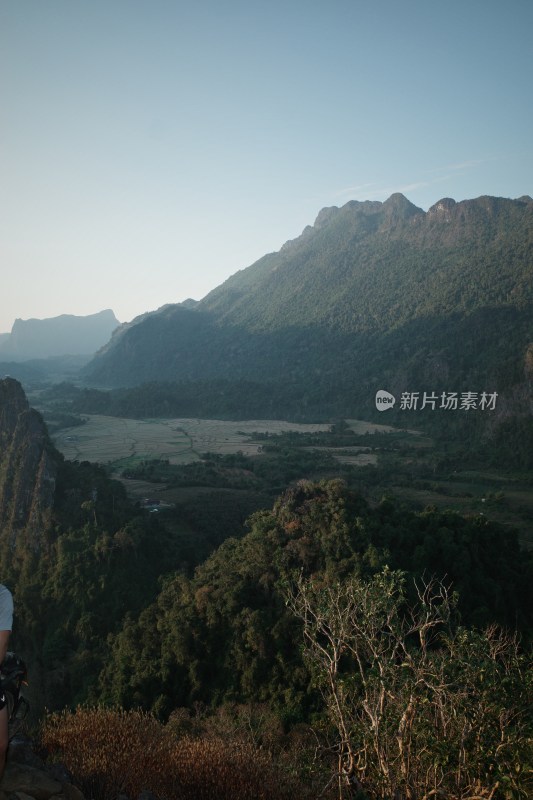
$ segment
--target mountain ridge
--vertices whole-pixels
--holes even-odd
[[[446,375],[464,383],[505,383],[503,361],[512,361],[516,373],[532,340],[533,290],[530,278],[533,255],[533,201],[526,198],[515,200],[487,196],[458,202],[445,197],[425,212],[397,193],[383,203],[351,201],[342,206],[323,209],[300,236],[228,278],[194,306],[168,305],[134,322],[97,354],[84,371],[86,382],[101,386],[132,386],[148,381],[208,380],[222,377],[249,380],[291,382],[301,386],[302,394],[338,391],[355,400],[353,406],[345,403],[344,413],[356,411],[386,379],[390,386],[424,379],[424,364],[441,362],[448,365],[437,378],[442,389]]]

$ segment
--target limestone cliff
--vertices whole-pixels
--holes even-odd
[[[30,407],[21,385],[15,380],[9,377],[0,380],[0,533],[14,539],[18,531],[25,529],[38,537],[47,525],[53,504],[57,470],[56,454],[49,440],[45,424],[39,414]]]

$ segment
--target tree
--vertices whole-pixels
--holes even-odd
[[[353,576],[333,585],[301,578],[286,598],[290,609],[302,621],[306,659],[323,694],[336,733],[337,779],[340,799],[358,790],[375,799],[424,800],[431,798],[524,798],[528,796],[527,765],[531,758],[531,716],[531,678],[517,640],[494,625],[482,634],[460,628],[453,630],[451,623],[456,600],[444,584],[433,580],[417,584],[417,603],[409,607],[405,600],[405,575],[385,569],[368,581]]]

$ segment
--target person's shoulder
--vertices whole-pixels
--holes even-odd
[[[12,595],[10,591],[5,585],[1,584],[0,585],[0,602],[4,602],[8,601],[12,599]]]

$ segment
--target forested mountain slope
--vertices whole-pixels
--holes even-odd
[[[523,379],[524,358],[532,337],[533,305],[533,201],[528,196],[517,200],[487,197],[459,202],[444,198],[425,213],[397,193],[384,202],[349,202],[344,207],[323,209],[312,227],[306,228],[301,236],[232,277],[197,304],[169,305],[120,330],[85,369],[86,382],[102,386],[132,386],[148,381],[208,380],[222,378],[291,383],[317,407],[334,385],[336,397],[343,398],[339,413],[355,413],[385,383],[393,390],[409,389],[425,381],[430,389],[501,389]]]
[[[95,681],[102,662],[107,633],[120,629],[125,613],[138,612],[155,597],[160,575],[181,565],[191,558],[190,534],[175,532],[172,539],[164,528],[130,504],[121,484],[108,478],[102,468],[87,462],[66,462],[50,441],[41,415],[30,407],[20,384],[12,378],[0,379],[0,547],[1,581],[14,593],[15,613],[12,645],[27,661],[31,675],[30,698],[34,711],[62,706],[86,698],[87,687]]]
[[[172,752],[179,752],[191,738],[222,742],[224,754],[234,741],[241,749],[243,724],[253,737],[254,753],[278,753],[284,774],[295,774],[308,786],[312,762],[324,787],[323,775],[339,772],[330,757],[337,726],[323,687],[331,674],[309,661],[298,598],[334,598],[337,588],[358,590],[357,623],[372,655],[364,655],[361,684],[349,656],[339,671],[343,715],[363,707],[359,692],[384,686],[371,656],[377,652],[387,671],[387,725],[393,765],[404,711],[417,696],[414,740],[430,744],[415,750],[441,769],[440,755],[443,751],[449,784],[459,772],[446,754],[465,751],[473,783],[489,787],[477,796],[492,797],[500,776],[518,786],[516,797],[529,796],[527,771],[515,767],[527,762],[528,684],[523,678],[529,665],[526,649],[532,636],[531,553],[520,549],[515,531],[491,521],[482,513],[466,516],[447,510],[412,511],[389,498],[371,504],[340,480],[294,480],[269,509],[264,507],[248,519],[249,532],[232,537],[226,529],[221,546],[202,558],[196,533],[178,520],[131,507],[119,482],[110,480],[98,465],[64,461],[49,443],[43,421],[29,407],[19,383],[0,379],[1,507],[18,513],[0,519],[1,580],[12,590],[16,609],[13,645],[29,664],[31,710],[57,709],[99,704],[95,725],[100,734],[106,705],[115,708],[113,719],[127,721],[120,709],[145,708],[163,720],[174,738]],[[51,724],[63,743],[89,743],[90,769],[94,771],[94,746],[103,741],[76,725],[70,736],[68,711]],[[157,744],[160,729],[143,717],[142,752]],[[42,507],[40,532],[18,510]],[[406,647],[400,651],[386,626],[391,618]],[[419,641],[413,633],[411,610],[426,625]],[[432,575],[436,596],[416,591]],[[442,600],[446,610],[434,624],[427,616],[430,605],[440,612]],[[357,745],[361,723],[355,716],[349,740]],[[370,785],[380,762],[367,760],[373,771],[361,775]],[[521,642],[499,630],[499,625],[521,632]],[[445,729],[427,740],[438,716]],[[51,484],[43,496],[43,463]],[[459,718],[450,744],[449,724]],[[334,611],[349,621],[342,604]],[[450,703],[441,699],[457,687]],[[318,796],[302,790],[292,797]],[[285,759],[294,735],[291,762]],[[324,761],[315,761],[322,742]],[[392,642],[394,654],[380,645]],[[266,722],[255,728],[256,715]]]
[[[441,200],[426,213],[416,207],[400,194],[394,194],[385,203],[352,201],[341,208],[322,209],[313,227],[308,227],[299,238],[286,244],[279,253],[267,256],[247,270],[238,273],[205,298],[199,306],[213,311],[232,324],[244,324],[253,330],[318,325],[349,333],[397,328],[416,318],[468,312],[487,306],[516,305],[518,298],[532,300],[527,268],[533,232],[533,204],[488,197],[457,203],[450,199]]]

